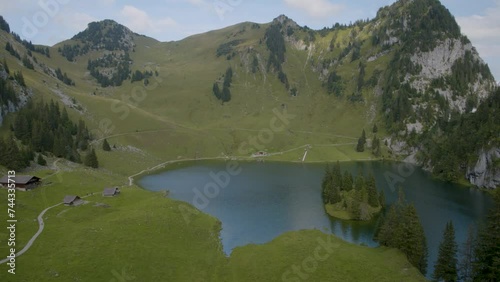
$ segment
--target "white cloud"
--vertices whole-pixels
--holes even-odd
[[[82,31],[87,28],[88,23],[95,21],[97,21],[97,19],[85,13],[75,12],[69,9],[65,9],[58,13],[54,19],[57,24],[63,27],[67,30],[71,32],[76,33]]]
[[[186,1],[193,5],[198,6],[202,6],[207,4],[205,0],[188,0]]]
[[[169,17],[164,18],[160,19],[154,19],[149,16],[146,12],[135,7],[130,5],[125,5],[120,13],[124,20],[124,24],[132,30],[132,31],[142,33],[151,32],[155,33],[159,32],[164,31],[164,29],[172,28],[177,26],[177,22],[173,19]]]
[[[285,4],[293,8],[300,10],[305,11],[309,16],[317,18],[323,18],[335,15],[342,11],[345,7],[342,5],[332,3],[327,0],[310,0],[306,1],[302,0],[284,0]]]
[[[500,0],[496,0],[494,6],[486,9],[481,15],[474,15],[463,17],[456,17],[457,21],[461,27],[462,32],[469,38],[477,49],[479,53],[489,64],[496,78],[500,80],[500,73],[498,73],[500,66],[497,59],[500,58]]]
[[[99,3],[102,4],[110,6],[115,4],[116,2],[116,0],[100,0]]]
[[[76,31],[83,31],[88,25],[91,22],[97,21],[97,19],[87,14],[83,13],[77,13],[79,12],[75,13],[71,16],[69,21],[67,21],[70,26]]]
[[[465,17],[457,17],[457,21],[461,27],[462,32],[470,39],[477,48],[481,55],[486,57],[493,56],[500,56],[500,48],[497,48],[500,43],[500,19],[498,15],[500,15],[500,0],[497,0],[494,7],[487,8],[482,15],[473,15]]]

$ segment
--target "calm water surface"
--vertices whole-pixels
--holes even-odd
[[[229,254],[233,248],[251,243],[262,244],[270,241],[284,232],[305,229],[318,229],[328,233],[332,233],[350,242],[374,247],[378,245],[372,238],[377,221],[366,223],[339,220],[329,217],[324,210],[321,197],[321,183],[325,168],[325,164],[257,163],[240,163],[228,170],[228,163],[220,162],[199,162],[188,165],[172,165],[168,171],[146,176],[139,180],[139,185],[151,191],[170,190],[170,197],[190,203],[201,210],[218,218],[222,223],[221,237],[225,252]],[[392,189],[390,183],[396,179],[405,191],[407,201],[415,204],[425,230],[429,249],[429,264],[428,273],[432,273],[432,268],[437,256],[437,250],[446,222],[452,220],[456,230],[457,243],[461,244],[465,240],[468,227],[482,221],[492,204],[490,196],[483,192],[432,179],[428,173],[416,167],[412,168],[413,172],[396,163],[368,162],[341,163],[342,171],[347,170],[355,174],[361,171],[375,174],[378,189],[384,189],[388,206],[396,200],[398,192]]]

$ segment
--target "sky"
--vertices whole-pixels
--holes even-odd
[[[124,0],[88,0],[84,1],[70,0],[0,0],[0,13],[9,23],[12,31],[36,44],[52,45],[69,38],[86,28],[89,22],[107,19],[112,19],[128,27],[135,32],[149,36],[161,41],[179,40],[191,35],[201,33],[246,21],[267,23],[283,13],[301,25],[316,29],[332,26],[336,22],[347,23],[362,19],[373,18],[380,7],[392,4],[395,0],[277,0],[270,1],[256,0],[149,0],[142,1]],[[454,15],[461,28],[463,33],[469,37],[481,56],[490,67],[495,78],[500,82],[500,0],[480,0],[474,1],[440,0]]]

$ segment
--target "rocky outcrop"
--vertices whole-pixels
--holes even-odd
[[[416,52],[411,58],[411,62],[422,67],[421,72],[415,76],[408,74],[405,80],[410,83],[413,88],[424,94],[429,87],[433,79],[446,77],[452,73],[452,67],[456,61],[465,57],[466,52],[471,52],[475,61],[482,65],[486,65],[470,42],[465,42],[460,39],[446,39],[438,44],[432,51],[426,52]],[[480,74],[478,79],[473,85],[469,85],[471,95],[473,95],[481,101],[487,98],[495,82],[490,79],[485,79]],[[457,110],[461,113],[465,113],[467,96],[462,97],[453,95],[453,91],[447,87],[444,89],[436,89],[448,102],[451,108]]]
[[[466,176],[470,183],[479,187],[494,189],[500,186],[500,148],[493,148],[489,150],[481,150],[478,160],[474,167],[468,167]]]
[[[33,94],[31,90],[28,90],[21,86],[14,80],[9,80],[9,82],[15,90],[17,95],[18,101],[12,101],[8,100],[2,105],[0,105],[0,126],[4,125],[3,124],[3,118],[9,113],[17,112],[21,108],[25,105]],[[4,80],[8,79],[8,74],[3,69],[0,73],[0,79]]]

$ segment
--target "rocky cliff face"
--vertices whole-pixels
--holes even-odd
[[[493,189],[500,186],[500,148],[493,148],[489,150],[481,150],[478,160],[474,167],[468,167],[466,176],[473,185],[480,187]]]
[[[465,42],[459,39],[446,39],[438,44],[432,51],[426,52],[417,52],[411,57],[411,61],[415,64],[421,66],[421,72],[417,75],[413,76],[407,75],[406,79],[412,87],[422,93],[431,88],[431,84],[433,80],[448,76],[452,74],[452,68],[459,59],[465,58],[467,52],[471,52],[472,56],[472,60],[476,61],[479,65],[486,65],[480,57],[476,50],[470,42]],[[436,89],[446,100],[449,104],[451,109],[464,113],[466,108],[466,102],[469,95],[471,95],[479,102],[483,101],[489,94],[495,83],[491,78],[484,78],[479,74],[475,82],[468,85],[468,95],[464,96],[456,95],[450,86],[446,86],[441,89]]]
[[[18,101],[12,101],[8,100],[2,105],[0,105],[0,126],[2,126],[4,117],[9,113],[12,113],[17,111],[24,106],[32,95],[32,92],[19,85],[16,81],[12,81],[12,86],[15,90],[17,94]],[[4,80],[8,80],[8,75],[4,70],[0,70],[0,79]]]

